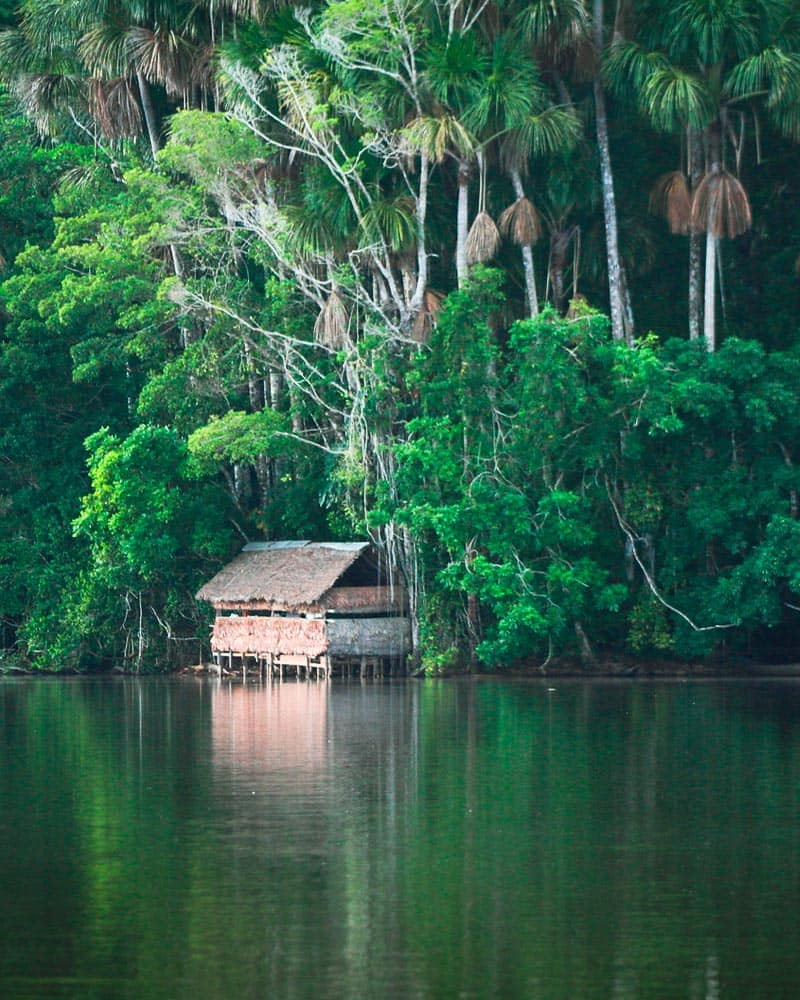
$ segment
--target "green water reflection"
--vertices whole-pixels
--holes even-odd
[[[0,681],[0,996],[11,998],[209,998],[513,997],[538,998],[796,998],[800,993],[800,685],[793,682],[656,684],[471,682],[249,686],[157,679],[142,681]]]

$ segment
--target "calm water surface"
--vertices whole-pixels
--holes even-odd
[[[454,682],[259,686],[156,680],[0,680],[0,997],[243,1000],[247,998],[655,998],[797,998],[800,994],[800,686],[794,682],[660,684]]]

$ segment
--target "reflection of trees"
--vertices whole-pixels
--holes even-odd
[[[85,988],[82,995],[226,998],[232,996],[452,996],[460,990],[486,996],[641,998],[769,995],[770,984],[800,980],[800,933],[793,915],[800,882],[800,727],[787,723],[800,693],[787,686],[557,683],[555,692],[539,684],[470,682],[371,685],[214,686],[158,682],[0,684],[0,917],[11,930],[0,953],[0,979],[35,967],[46,977],[110,983]]]

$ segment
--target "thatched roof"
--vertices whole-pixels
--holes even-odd
[[[218,604],[262,602],[276,610],[301,610],[317,605],[323,596],[345,572],[370,547],[367,542],[345,543],[314,543],[300,542],[251,543],[196,594],[197,598]]]

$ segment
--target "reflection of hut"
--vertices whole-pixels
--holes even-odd
[[[216,664],[233,666],[235,659],[245,671],[250,660],[262,671],[282,676],[288,670],[300,676],[329,676],[332,670],[343,672],[357,667],[361,674],[371,667],[375,672],[400,671],[411,648],[404,590],[389,583],[368,543],[318,543],[298,542],[248,543],[242,552],[199,591],[197,597],[213,604],[217,613],[212,636],[212,650]]]
[[[279,791],[282,785],[296,789],[297,773],[301,771],[307,784],[312,772],[322,771],[328,748],[328,709],[330,692],[327,686],[290,683],[274,687],[238,686],[225,685],[211,692],[213,756],[215,767],[224,768],[251,782],[265,782],[273,793]]]

